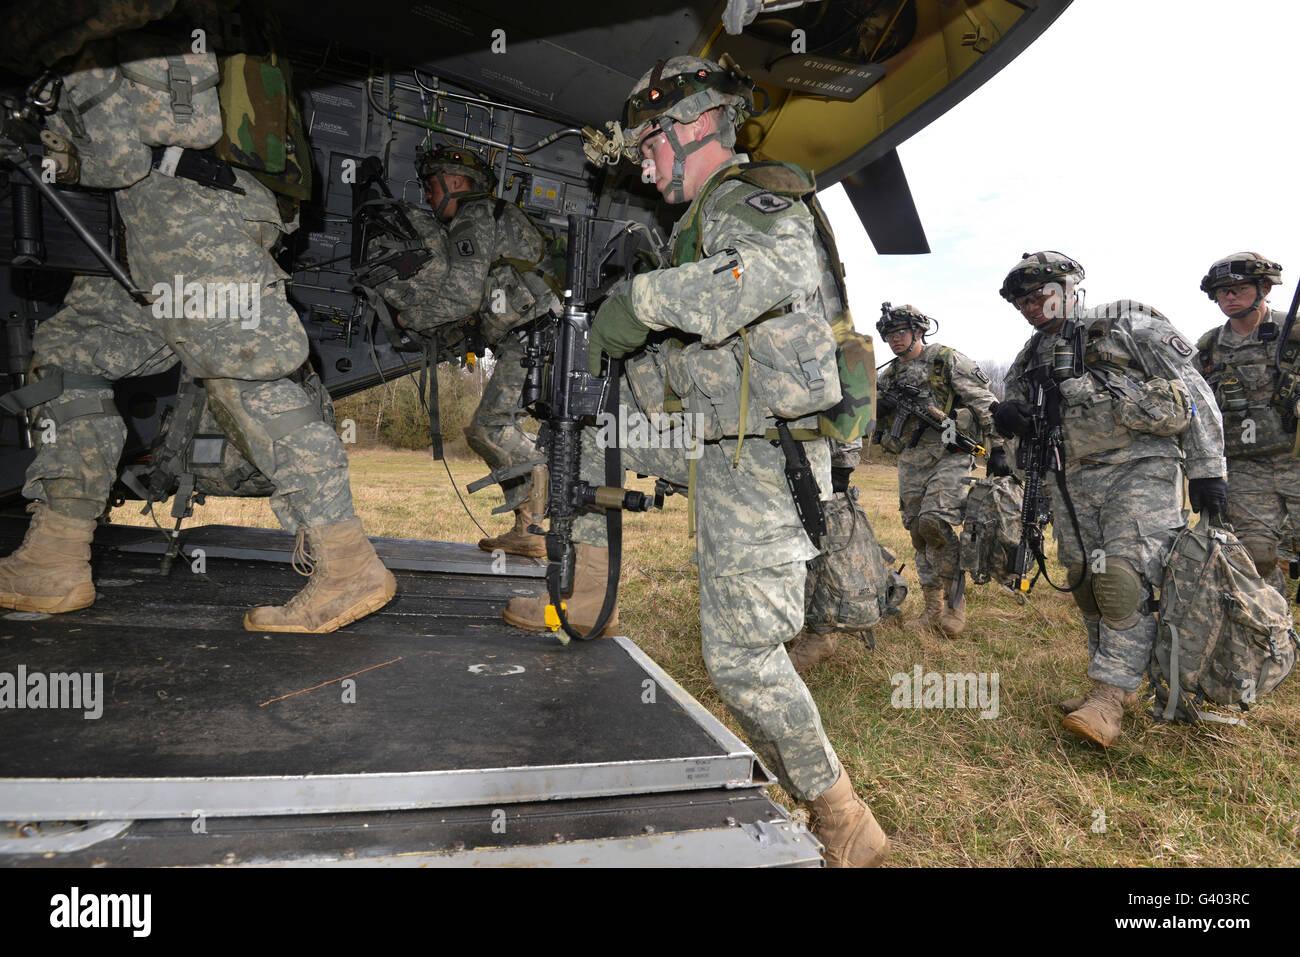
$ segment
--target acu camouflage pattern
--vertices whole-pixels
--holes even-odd
[[[707,441],[695,466],[696,552],[700,585],[702,655],[713,682],[757,753],[796,800],[811,800],[827,790],[839,777],[840,765],[823,731],[816,705],[790,662],[783,644],[797,636],[803,624],[805,563],[818,554],[801,526],[785,477],[783,454],[767,440]],[[701,220],[705,258],[634,277],[633,310],[647,325],[700,336],[695,352],[733,340],[739,330],[801,291],[811,302],[819,276],[814,231],[806,209],[798,202],[768,214],[745,202],[758,191],[744,182],[730,181],[714,190]],[[624,387],[623,414],[663,412],[664,352],[653,346],[634,360],[643,383],[633,395]],[[624,467],[683,485],[689,482],[687,454],[683,449],[624,449]],[[821,439],[804,444],[820,488],[830,490],[829,447]],[[593,429],[583,435],[583,472],[585,480],[603,483],[603,465],[596,453]],[[592,544],[604,545],[603,518],[588,513],[575,522],[574,538]],[[730,260],[727,248],[735,249],[745,267],[739,280],[728,270],[715,275],[712,271]],[[646,388],[644,382],[657,378],[659,386]]]
[[[1124,427],[1100,417],[1081,419],[1074,430],[1075,445],[1067,444],[1064,480],[1078,520],[1077,530],[1054,475],[1048,479],[1059,560],[1067,569],[1071,586],[1078,584],[1073,596],[1083,612],[1089,638],[1089,677],[1131,691],[1139,688],[1156,638],[1156,620],[1151,614],[1138,614],[1136,623],[1122,630],[1100,616],[1092,589],[1090,566],[1099,558],[1126,563],[1139,577],[1144,598],[1162,578],[1162,560],[1185,521],[1181,506],[1184,469],[1189,477],[1223,477],[1222,423],[1206,385],[1191,363],[1191,349],[1163,315],[1128,300],[1081,312],[1077,318],[1101,333],[1088,341],[1109,363],[1124,363],[1129,377],[1141,383],[1154,378],[1180,381],[1196,405],[1196,414],[1181,435],[1160,435],[1134,432],[1126,444],[1086,456],[1071,453],[1096,438],[1085,431],[1088,425],[1106,435]],[[1056,336],[1035,334],[1013,363],[1006,380],[1008,400],[1028,401],[1028,370],[1050,363]]]
[[[332,427],[316,415],[307,425],[297,425],[315,405],[300,385],[287,378],[307,360],[307,338],[297,314],[285,297],[283,281],[286,277],[266,251],[283,229],[272,194],[241,170],[236,175],[244,196],[155,173],[118,194],[133,278],[146,292],[159,282],[172,285],[178,273],[186,283],[256,283],[262,297],[257,328],[242,329],[239,315],[223,317],[207,310],[174,318],[156,318],[151,307],[138,305],[110,278],[77,276],[61,310],[35,331],[33,366],[39,375],[46,366],[113,380],[162,372],[180,360],[204,385],[216,420],[244,457],[276,486],[271,506],[285,528],[336,523],[353,517],[346,456]],[[46,500],[55,511],[80,518],[96,518],[105,507],[127,432],[115,410],[73,418],[58,427],[53,442],[42,446],[27,474],[26,497]],[[81,398],[112,402],[111,388],[67,390],[50,405]],[[35,411],[37,422],[50,411],[45,406]]]
[[[895,557],[879,543],[867,516],[858,503],[857,489],[851,487],[847,493],[836,495],[825,507],[827,532],[822,539],[823,553],[808,562],[805,589],[805,630],[814,633],[870,629],[884,617],[899,614],[907,593],[907,587],[902,578],[892,567]]]
[[[1249,550],[1258,571],[1285,595],[1285,578],[1274,570],[1280,551],[1291,546],[1285,529],[1300,524],[1300,461],[1291,456],[1297,430],[1296,420],[1281,413],[1273,403],[1277,342],[1260,342],[1257,328],[1246,336],[1240,336],[1227,324],[1204,335],[1197,343],[1197,361],[1222,411],[1230,493],[1226,516],[1241,543]],[[1232,378],[1241,384],[1245,408],[1224,409],[1224,383]],[[1265,319],[1283,329],[1286,315],[1273,309]],[[1291,340],[1300,343],[1300,325],[1293,329]]]
[[[876,429],[885,433],[881,446],[898,454],[899,505],[904,527],[908,530],[914,547],[918,578],[923,588],[939,587],[942,580],[955,580],[961,566],[961,546],[954,529],[963,523],[971,473],[975,467],[973,455],[950,452],[943,443],[941,433],[919,422],[905,423],[901,440],[892,440],[888,434],[899,409],[881,417]],[[937,419],[950,418],[960,431],[992,434],[991,406],[995,398],[988,388],[989,381],[977,364],[961,353],[930,342],[913,361],[894,360],[883,375],[880,385],[882,392],[898,385],[921,389],[918,401],[931,407]]]
[[[964,521],[960,539],[960,565],[977,585],[991,581],[1007,583],[1012,577],[1012,567],[1022,532],[1023,487],[1015,476],[967,478],[970,488],[965,506]]]
[[[476,318],[490,347],[500,342],[507,332],[559,306],[559,301],[545,279],[533,272],[522,273],[503,258],[538,263],[537,268],[550,275],[550,261],[544,254],[546,245],[539,231],[516,205],[502,202],[500,217],[496,215],[497,200],[489,198],[460,199],[454,219],[446,227],[428,210],[414,206],[404,206],[410,221],[433,257],[413,276],[405,280],[393,279],[379,285],[379,293],[400,312],[403,326],[422,333],[449,322]]]
[[[1157,712],[1168,718],[1191,719],[1202,717],[1197,706],[1202,701],[1220,705],[1239,705],[1243,711],[1259,696],[1270,692],[1288,676],[1295,664],[1297,641],[1288,601],[1260,579],[1247,553],[1231,532],[1202,522],[1195,528],[1181,531],[1171,547],[1161,591],[1159,633],[1150,661],[1152,685],[1156,692]]]

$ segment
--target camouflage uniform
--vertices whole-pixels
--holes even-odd
[[[315,405],[301,387],[285,378],[307,360],[307,335],[284,294],[284,275],[266,251],[284,229],[272,194],[248,173],[236,171],[241,196],[156,172],[117,193],[133,278],[148,293],[159,283],[173,290],[178,274],[184,283],[249,283],[260,300],[260,315],[254,329],[252,319],[183,314],[182,303],[173,303],[172,318],[154,316],[155,308],[137,304],[112,279],[77,277],[60,312],[39,327],[34,338],[34,364],[38,377],[51,368],[113,380],[163,371],[180,360],[205,386],[213,414],[236,446],[277,487],[270,504],[286,529],[337,523],[353,517],[346,456],[337,436],[325,422],[302,411]],[[57,399],[37,410],[37,419],[48,417],[57,422],[54,441],[43,445],[27,473],[26,497],[46,500],[55,511],[82,519],[95,518],[104,510],[127,431],[112,404],[112,390],[106,381],[102,388],[67,388]],[[77,401],[96,410],[67,419],[59,409]]]
[[[1047,477],[1060,560],[1067,568],[1073,597],[1082,610],[1089,637],[1089,677],[1127,692],[1136,691],[1146,670],[1158,624],[1142,603],[1162,577],[1161,563],[1176,533],[1186,525],[1181,505],[1183,470],[1190,479],[1224,476],[1222,422],[1209,389],[1192,362],[1193,351],[1164,316],[1141,303],[1126,300],[1079,312],[1076,319],[1086,327],[1085,362],[1088,368],[1121,373],[1144,388],[1144,402],[1118,401],[1088,373],[1058,382],[1064,440],[1066,501],[1054,476]],[[1036,333],[1013,363],[1007,377],[1007,400],[1028,400],[1030,376],[1050,374],[1057,334]]]
[[[460,199],[453,220],[445,227],[429,210],[407,207],[407,214],[433,258],[408,280],[391,279],[378,287],[381,296],[400,311],[403,327],[431,336],[436,327],[455,322],[476,322],[495,357],[493,372],[465,434],[470,445],[493,470],[535,460],[534,438],[519,428],[520,399],[524,382],[523,343],[511,331],[559,306],[558,298],[538,271],[551,272],[542,235],[516,205],[486,197]],[[525,487],[515,493],[526,498],[531,477],[516,480]]]
[[[941,433],[915,420],[905,424],[901,439],[889,437],[895,416],[901,411],[883,415],[878,426],[886,451],[897,452],[900,511],[915,548],[918,577],[923,588],[939,587],[941,580],[954,580],[959,573],[960,547],[953,528],[962,524],[965,502],[971,486],[965,481],[975,469],[974,456],[946,449]],[[880,379],[880,392],[897,385],[920,388],[919,402],[933,407],[939,420],[950,417],[958,430],[970,433],[975,425],[984,436],[993,434],[990,407],[996,398],[988,389],[989,379],[975,362],[959,352],[930,342],[914,360],[895,359]]]
[[[808,690],[795,672],[783,644],[798,633],[803,623],[805,563],[818,553],[801,526],[784,473],[784,454],[761,434],[750,434],[741,444],[738,463],[736,438],[708,439],[696,465],[694,505],[698,528],[696,555],[699,570],[702,653],[709,675],[756,751],[795,798],[815,799],[838,781],[840,767]],[[632,286],[633,308],[638,319],[653,330],[677,330],[700,338],[682,350],[652,347],[628,363],[622,414],[663,412],[665,376],[676,383],[683,354],[700,389],[681,397],[687,413],[713,405],[722,418],[737,422],[734,360],[728,382],[709,357],[730,353],[741,326],[800,295],[807,297],[809,317],[825,321],[816,292],[822,265],[812,217],[801,202],[757,202],[764,190],[734,178],[711,191],[703,184],[701,260],[635,276]],[[624,467],[684,484],[689,480],[687,457],[683,450],[627,449]],[[824,498],[830,487],[830,453],[825,439],[804,443]],[[604,519],[588,513],[574,523],[575,541],[604,546]],[[584,437],[584,479],[600,485],[603,474],[590,431]],[[738,256],[744,262],[741,282],[719,266]],[[748,158],[739,154],[719,167],[714,177]],[[770,417],[755,432],[775,426]]]
[[[1277,566],[1280,548],[1291,549],[1291,529],[1300,521],[1300,461],[1291,456],[1298,428],[1295,417],[1281,414],[1272,403],[1277,341],[1261,342],[1258,327],[1242,337],[1228,324],[1208,332],[1197,342],[1197,360],[1222,409],[1225,397],[1223,382],[1235,378],[1241,385],[1246,408],[1223,410],[1230,496],[1227,517],[1250,554],[1260,574],[1285,595],[1285,578]],[[1286,315],[1274,309],[1264,320],[1283,328]],[[1292,330],[1291,342],[1300,342],[1300,326]]]

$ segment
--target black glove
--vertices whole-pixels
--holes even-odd
[[[898,406],[890,394],[882,391],[877,394],[877,416],[892,414]]]
[[[1007,401],[993,404],[991,408],[996,430],[1003,438],[1028,437],[1032,429],[1032,410],[1027,403],[1016,401]]]
[[[1227,503],[1228,484],[1224,478],[1195,478],[1189,480],[1189,498],[1192,511],[1198,513],[1207,510],[1222,514]]]
[[[842,493],[848,490],[854,468],[847,466],[832,466],[831,470],[832,476],[832,487],[834,492],[838,493]]]
[[[1008,462],[1005,447],[998,446],[993,448],[987,459],[986,468],[986,476],[998,478],[1012,475],[1012,470]]]

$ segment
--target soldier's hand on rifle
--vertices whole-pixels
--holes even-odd
[[[986,467],[986,474],[990,477],[1004,477],[1012,474],[1012,470],[1009,464],[1004,446],[998,446],[993,448],[987,460]]]
[[[897,409],[897,403],[890,392],[883,390],[878,393],[877,400],[877,413],[885,415],[891,414]]]
[[[612,358],[621,358],[634,351],[646,342],[650,329],[638,320],[632,309],[631,295],[627,293],[617,293],[607,297],[595,316],[589,336],[588,363],[589,372],[594,376],[600,375],[602,350]]]
[[[1228,485],[1224,478],[1198,478],[1190,479],[1188,491],[1192,511],[1200,513],[1206,510],[1222,514],[1227,503]]]
[[[1016,401],[1007,401],[993,404],[991,410],[997,432],[1005,438],[1028,437],[1032,429],[1032,410],[1027,403]]]

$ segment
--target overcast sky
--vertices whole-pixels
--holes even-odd
[[[1031,329],[996,292],[1023,252],[1055,248],[1082,262],[1088,305],[1130,297],[1156,306],[1191,340],[1225,319],[1197,287],[1211,262],[1232,252],[1251,249],[1284,265],[1283,282],[1268,298],[1274,309],[1288,309],[1300,270],[1300,3],[1257,0],[1156,2],[1152,0],[1076,0],[1042,36],[985,85],[898,149],[933,253],[922,256],[877,256],[839,186],[822,193],[846,264],[852,309],[859,329],[873,331],[882,300],[912,303],[942,324],[936,339],[977,359],[1011,361]],[[877,341],[878,363],[892,354]]]

